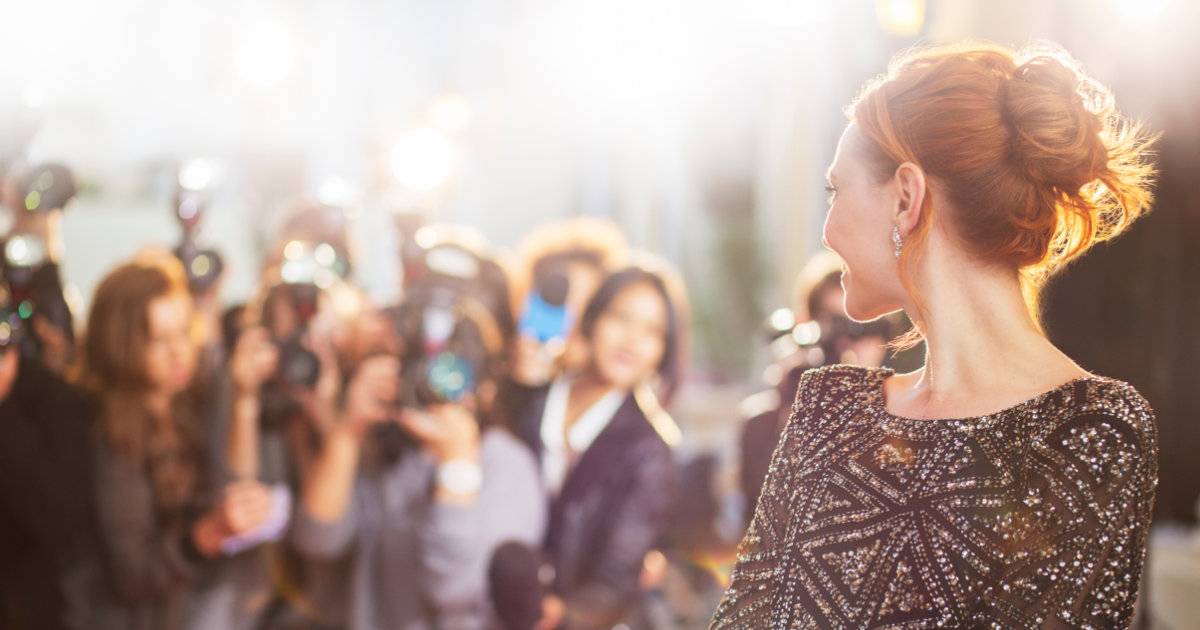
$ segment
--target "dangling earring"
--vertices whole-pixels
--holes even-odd
[[[894,252],[896,258],[900,259],[903,243],[898,226],[893,226],[892,239],[895,247]]]

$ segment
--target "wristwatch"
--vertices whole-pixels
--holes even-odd
[[[439,465],[437,472],[437,484],[443,489],[453,494],[468,495],[477,493],[482,486],[483,476],[481,468],[477,462],[466,459],[452,459]]]

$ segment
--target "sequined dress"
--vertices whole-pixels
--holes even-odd
[[[1157,476],[1156,428],[1152,409],[1130,384],[1094,375],[1077,379],[1004,411],[980,417],[949,420],[908,419],[887,412],[882,386],[891,369],[830,366],[803,375],[792,415],[774,455],[755,516],[740,549],[730,585],[710,626],[715,629],[882,628],[1121,628],[1129,626],[1138,589]]]

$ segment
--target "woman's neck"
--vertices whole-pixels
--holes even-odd
[[[166,418],[170,417],[174,396],[171,392],[157,391],[152,391],[144,395],[143,402],[147,410],[157,418]]]
[[[599,400],[614,389],[611,383],[604,379],[591,368],[587,368],[578,374],[572,383],[568,399],[566,423],[568,428],[588,409]]]
[[[920,324],[926,345],[925,364],[918,377],[905,382],[897,401],[929,416],[947,415],[942,410],[970,408],[974,406],[993,407],[997,400],[1017,400],[1085,373],[1046,339],[1028,311],[1016,275],[976,266],[963,267],[964,261],[932,261],[928,269],[957,269],[956,273],[942,273],[921,288],[929,314]],[[971,272],[963,273],[963,268],[971,268]]]

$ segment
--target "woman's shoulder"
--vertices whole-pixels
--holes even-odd
[[[1032,438],[1032,449],[1025,461],[1040,461],[1044,471],[1056,471],[1070,481],[1069,485],[1109,500],[1121,496],[1133,501],[1144,502],[1152,500],[1157,478],[1158,445],[1155,415],[1150,405],[1137,389],[1129,383],[1108,377],[1087,375],[1062,386],[1049,395],[1030,413],[1020,413],[1024,429]]]
[[[644,423],[639,423],[643,440],[653,445],[650,449],[662,453],[668,453],[681,442],[682,438],[681,430],[671,414],[663,406],[654,390],[648,386],[639,386],[634,389],[626,400],[625,405],[644,419]]]
[[[847,398],[869,396],[879,391],[883,379],[894,372],[889,368],[860,366],[844,364],[832,364],[808,370],[801,375],[797,391],[796,404],[829,402]]]
[[[1079,400],[1079,410],[1087,412],[1108,413],[1127,417],[1132,421],[1140,425],[1153,422],[1155,415],[1152,407],[1137,388],[1128,382],[1113,378],[1096,375],[1089,375],[1078,380],[1084,385],[1083,394]]]
[[[867,419],[873,415],[859,412],[877,404],[882,380],[892,372],[887,368],[877,368],[838,364],[809,369],[801,375],[787,424],[784,428],[782,450],[793,455],[822,449],[832,436],[847,439],[872,425]]]
[[[1052,397],[1050,408],[1046,412],[1051,418],[1045,437],[1061,447],[1090,450],[1103,441],[1114,450],[1124,449],[1145,454],[1157,449],[1157,433],[1155,412],[1149,402],[1132,384],[1118,379],[1095,375],[1086,375],[1061,388],[1057,397]]]

